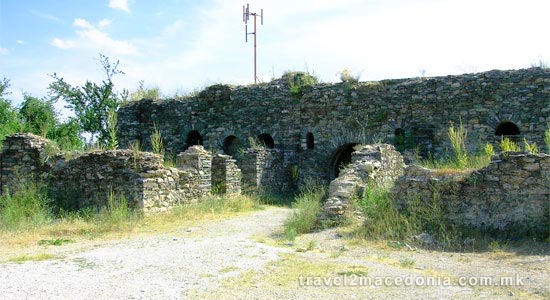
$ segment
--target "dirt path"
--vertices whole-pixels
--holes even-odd
[[[382,244],[351,245],[334,229],[301,236],[291,246],[279,240],[282,225],[289,209],[269,208],[223,221],[207,222],[192,228],[181,228],[172,232],[153,236],[141,236],[123,240],[105,242],[85,249],[68,247],[63,253],[63,258],[38,262],[10,263],[0,265],[0,299],[317,299],[548,299],[550,295],[550,255],[547,250],[534,254],[499,251],[488,253],[454,253],[422,250],[410,251],[403,248],[395,249]],[[477,280],[479,284],[461,284],[460,279]],[[505,277],[513,278],[511,284],[503,284],[498,280]],[[480,280],[491,277],[492,284],[481,285]],[[430,279],[436,284],[427,284]]]

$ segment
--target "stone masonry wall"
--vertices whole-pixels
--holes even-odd
[[[252,193],[262,190],[266,190],[280,192],[286,192],[293,191],[296,180],[293,179],[293,170],[297,171],[297,164],[292,160],[292,155],[281,150],[277,149],[269,149],[262,148],[258,149],[247,149],[243,155],[239,159],[239,165],[242,171],[242,188],[244,192]]]
[[[352,162],[342,170],[340,175],[329,184],[329,196],[324,206],[324,210],[326,217],[337,220],[344,216],[348,209],[353,198],[361,195],[364,189],[370,185],[377,186],[392,184],[398,177],[402,175],[405,167],[403,157],[395,149],[392,145],[381,144],[383,145],[357,145],[352,155]]]
[[[450,147],[447,136],[447,130],[451,121],[457,124],[461,121],[468,131],[468,147],[475,151],[486,142],[497,142],[501,138],[496,133],[499,126],[511,122],[520,132],[512,138],[521,142],[523,138],[543,146],[544,131],[550,119],[550,70],[537,68],[519,70],[499,71],[430,78],[415,78],[374,82],[323,84],[302,88],[299,96],[290,93],[289,78],[284,78],[265,84],[242,86],[215,85],[208,88],[195,97],[154,101],[148,100],[133,102],[121,108],[119,112],[119,130],[118,135],[121,147],[127,147],[131,141],[139,140],[145,149],[150,149],[149,139],[155,125],[159,129],[165,141],[167,153],[177,154],[193,144],[200,143],[214,152],[229,148],[230,141],[234,138],[244,145],[249,138],[268,133],[273,139],[273,148],[295,152],[300,159],[300,176],[331,179],[330,157],[337,148],[348,143],[370,144],[374,141],[396,145],[401,149],[418,147],[422,153],[441,153]],[[308,144],[308,132],[314,142]]]
[[[48,140],[36,135],[26,133],[16,134],[6,137],[3,143],[3,148],[0,154],[0,195],[4,190],[15,187],[14,184],[26,177],[31,175],[38,179],[42,179],[47,177],[50,167],[46,161],[50,158],[47,150],[49,142]]]
[[[548,237],[550,232],[550,155],[540,154],[510,153],[502,153],[493,157],[492,161],[488,167],[476,171],[456,174],[449,174],[416,166],[410,166],[405,170],[405,175],[396,181],[393,192],[396,203],[400,208],[405,208],[413,201],[419,201],[425,205],[429,205],[434,196],[438,198],[447,218],[452,224],[500,234],[513,237],[529,235]]]
[[[212,181],[213,191],[220,193],[231,194],[241,194],[241,180],[242,176],[241,171],[238,167],[235,160],[230,157],[232,156],[218,154],[213,157],[212,164]]]

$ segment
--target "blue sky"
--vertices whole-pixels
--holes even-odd
[[[360,0],[298,0],[257,1],[249,0],[252,12],[264,9],[265,19],[258,31],[258,59],[259,77],[266,82],[288,70],[308,70],[327,82],[338,82],[337,72],[346,69],[361,75],[361,80],[447,75],[498,69],[515,69],[527,67],[540,60],[550,63],[550,15],[550,0]],[[101,80],[102,74],[97,62],[99,52],[120,61],[120,67],[126,74],[115,79],[118,88],[136,89],[141,79],[148,86],[158,86],[166,95],[193,90],[213,83],[246,84],[253,82],[253,44],[244,42],[244,25],[242,21],[242,6],[246,1],[224,0],[193,1],[189,0],[47,0],[0,0],[0,77],[4,76],[12,81],[11,98],[19,102],[23,91],[38,97],[45,96],[51,79],[48,74],[56,73],[73,84],[82,85],[86,79]]]

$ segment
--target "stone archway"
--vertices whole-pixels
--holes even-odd
[[[354,147],[359,143],[346,143],[335,150],[331,156],[330,165],[330,171],[331,179],[337,178],[340,174],[340,169],[347,164],[351,163],[351,154],[355,151]]]
[[[273,149],[275,147],[274,140],[271,135],[266,133],[261,133],[263,134],[258,135],[258,141],[267,148]]]
[[[230,155],[234,157],[236,155],[237,155],[242,148],[242,145],[239,139],[234,135],[230,135],[225,138],[223,142],[223,150],[226,155]]]
[[[508,121],[504,122],[503,122],[498,125],[495,131],[495,135],[497,136],[510,135],[519,135],[520,131],[518,126],[512,122]]]

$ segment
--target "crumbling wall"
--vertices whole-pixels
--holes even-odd
[[[32,177],[37,180],[46,178],[50,168],[48,161],[52,158],[49,152],[52,146],[49,140],[29,133],[20,133],[5,137],[3,144],[3,148],[0,154],[0,193],[2,193],[7,189],[13,189],[17,184],[21,180]]]
[[[236,164],[236,160],[231,157],[227,155],[218,154],[213,157],[212,164],[212,185],[213,191],[217,193],[234,194],[241,194],[241,180],[242,176],[241,171]]]
[[[360,196],[363,190],[369,186],[376,186],[392,184],[395,179],[402,175],[405,167],[403,159],[400,153],[396,151],[392,145],[383,144],[381,145],[359,145],[355,146],[355,150],[352,154],[352,162],[342,170],[340,175],[329,184],[329,196],[324,206],[324,210],[326,217],[337,220],[344,216],[351,204],[352,198]]]
[[[278,149],[273,149],[259,148],[257,149],[247,149],[243,155],[239,159],[238,163],[242,173],[242,188],[244,192],[253,193],[264,190],[276,192],[290,192],[295,190],[295,186],[298,178],[298,169],[296,157],[291,151],[285,151]]]
[[[529,235],[547,237],[550,233],[550,155],[540,154],[512,153],[502,153],[493,157],[491,163],[486,167],[479,170],[456,173],[452,173],[428,169],[416,166],[409,166],[405,171],[405,175],[396,181],[393,192],[396,205],[401,209],[405,208],[412,203],[419,201],[421,205],[429,205],[436,196],[450,224],[514,237]]]

